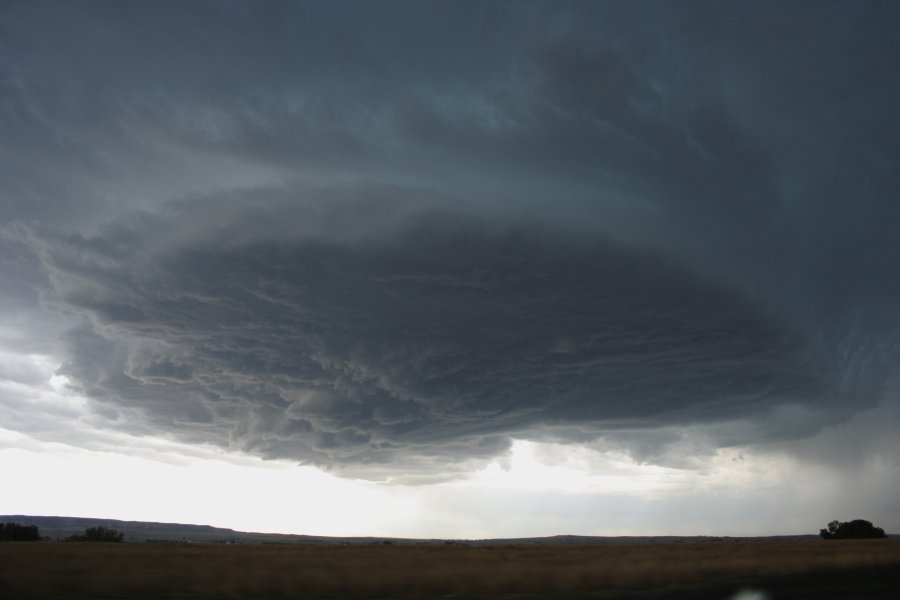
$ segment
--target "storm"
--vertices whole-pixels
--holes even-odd
[[[900,424],[900,77],[900,8],[895,2],[806,2],[782,2],[59,2],[7,2],[0,9],[0,443],[8,466],[22,454],[102,453],[152,461],[218,460],[326,475],[339,484],[417,500],[424,515],[446,511],[441,490],[453,490],[462,505],[491,474],[496,505],[515,506],[511,477],[527,455],[537,473],[579,472],[584,493],[533,484],[520,509],[592,531],[645,531],[629,502],[658,530],[674,527],[698,480],[732,500],[703,496],[696,505],[725,513],[690,522],[699,531],[774,532],[818,527],[836,511],[862,511],[891,531],[899,528]],[[480,507],[464,527],[489,533],[529,533],[514,515],[508,529],[494,530]],[[616,472],[626,487],[613,492],[591,479]],[[769,500],[756,514],[740,497],[766,493]],[[586,493],[608,518],[584,516]]]

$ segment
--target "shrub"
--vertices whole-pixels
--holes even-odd
[[[114,529],[108,528],[101,526],[93,527],[87,528],[84,535],[74,535],[68,538],[67,541],[82,542],[123,542],[123,534]]]
[[[868,521],[859,519],[848,522],[832,521],[828,524],[827,529],[820,529],[820,536],[825,539],[852,539],[883,538],[887,536],[881,527],[874,527],[872,523]]]
[[[33,525],[29,526],[21,525],[9,522],[4,524],[0,524],[0,541],[37,541],[40,539],[38,527]]]

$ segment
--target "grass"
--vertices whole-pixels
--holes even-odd
[[[0,544],[0,595],[5,598],[164,599],[175,600],[313,598],[370,598],[609,597],[646,590],[688,590],[699,584],[847,572],[862,569],[900,570],[900,540],[828,541],[800,541],[568,546],[346,546],[320,547],[277,545],[82,544],[45,542]]]

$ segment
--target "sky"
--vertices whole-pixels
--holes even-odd
[[[862,518],[900,534],[900,73],[900,3],[888,1],[481,2],[12,1],[0,2],[0,469],[5,475],[0,514],[60,515],[210,524],[244,530],[315,534],[469,538],[553,535],[757,535],[815,533],[829,521]]]

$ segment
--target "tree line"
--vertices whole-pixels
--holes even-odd
[[[40,537],[39,528],[35,525],[23,525],[11,522],[0,524],[0,542],[39,541]],[[122,542],[124,537],[122,533],[110,528],[99,526],[87,528],[84,534],[70,536],[64,541],[77,542]]]
[[[66,541],[79,542],[123,542],[123,534],[114,529],[101,526],[96,527],[91,527],[86,529],[84,535],[73,535],[66,539]]]
[[[33,525],[31,526],[22,525],[15,523],[9,522],[0,525],[0,541],[40,541],[39,528]]]
[[[835,520],[828,523],[827,528],[820,529],[820,536],[824,539],[854,539],[885,538],[886,534],[882,528],[873,526],[871,522],[861,519],[857,519],[849,522],[842,522]]]

